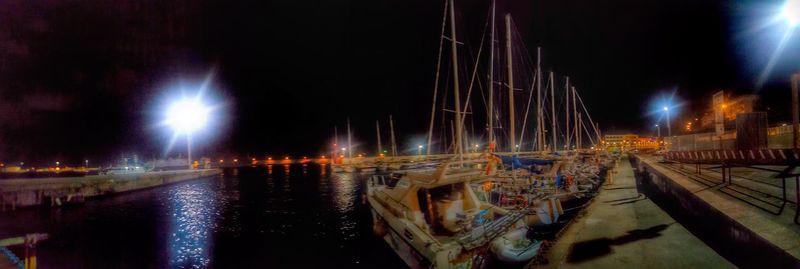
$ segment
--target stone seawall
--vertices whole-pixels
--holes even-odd
[[[13,210],[20,207],[39,206],[59,206],[63,204],[81,202],[87,198],[143,189],[195,179],[219,175],[222,171],[218,169],[203,169],[199,170],[186,170],[136,173],[104,175],[96,175],[80,177],[48,178],[33,178],[0,180],[0,210]]]
[[[731,207],[730,202],[723,200],[716,201],[712,203],[698,196],[698,190],[691,190],[638,156],[633,155],[630,159],[636,172],[637,182],[637,188],[672,217],[721,255],[738,266],[744,268],[800,268],[800,261],[775,244],[721,211],[726,207]]]

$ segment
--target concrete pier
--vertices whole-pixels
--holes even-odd
[[[640,155],[635,158],[641,177],[641,188],[650,191],[653,197],[666,207],[695,234],[713,247],[719,253],[739,266],[749,268],[759,267],[776,268],[800,268],[800,226],[793,222],[796,204],[786,204],[786,210],[779,211],[765,203],[779,195],[776,187],[772,187],[774,194],[761,193],[756,190],[765,191],[765,181],[769,179],[758,173],[749,175],[752,179],[740,178],[747,171],[734,171],[733,184],[723,182],[720,174],[702,170],[698,173],[692,169],[693,165],[661,163],[658,156]],[[772,178],[773,184],[780,184],[780,179]],[[796,197],[787,196],[787,200],[791,203],[791,199]]]
[[[86,198],[149,188],[194,179],[217,175],[221,173],[221,169],[203,169],[199,170],[186,170],[151,172],[132,173],[105,175],[96,175],[80,177],[46,178],[31,178],[0,180],[0,210],[13,210],[20,207],[24,207],[46,205],[58,206],[68,203],[79,202]]]
[[[691,233],[682,225],[661,209],[645,195],[637,191],[636,179],[633,167],[627,159],[623,158],[591,204],[561,234],[544,255],[548,263],[534,266],[534,268],[733,268],[736,267]]]

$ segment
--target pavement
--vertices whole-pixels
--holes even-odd
[[[710,186],[689,178],[684,174],[693,172],[692,165],[686,165],[681,169],[675,170],[676,165],[667,166],[658,162],[655,156],[641,156],[639,160],[651,164],[654,168],[668,177],[675,183],[693,193],[704,202],[766,241],[800,261],[800,225],[794,224],[793,220],[795,213],[796,205],[789,203],[781,214],[776,214],[777,208],[772,206],[780,201],[777,197],[781,195],[778,187],[779,179],[773,178],[775,173],[754,172],[750,169],[739,168],[733,170],[733,186],[722,184]],[[787,200],[794,203],[797,198],[794,194],[794,180],[787,180]],[[722,178],[718,172],[713,172],[712,177]],[[703,175],[708,175],[709,171],[703,171]]]
[[[617,165],[594,201],[567,228],[547,252],[545,256],[547,263],[534,266],[534,268],[721,268],[736,268],[733,264],[725,259],[677,222],[644,195],[637,191],[634,173],[629,161],[624,158]]]

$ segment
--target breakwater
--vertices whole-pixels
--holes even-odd
[[[40,206],[61,206],[67,204],[80,203],[87,198],[131,191],[149,188],[194,179],[218,175],[222,172],[218,169],[201,169],[199,170],[185,170],[150,172],[98,175],[78,177],[29,178],[0,180],[0,211],[13,210],[21,207]]]

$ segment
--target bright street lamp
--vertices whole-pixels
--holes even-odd
[[[422,145],[418,145],[418,155],[421,155],[421,150],[422,152],[423,146]]]
[[[166,123],[172,127],[177,135],[182,133],[187,135],[187,153],[189,169],[193,169],[191,151],[191,143],[192,133],[205,126],[210,109],[202,103],[196,98],[192,99],[182,99],[172,104],[167,111],[167,118]]]
[[[792,27],[796,27],[800,22],[800,0],[787,0],[784,5],[781,12],[780,17],[787,21],[788,25]]]
[[[669,108],[665,106],[663,109],[665,111],[666,117],[667,126],[668,132],[668,136],[671,136],[671,127],[669,113]]]

